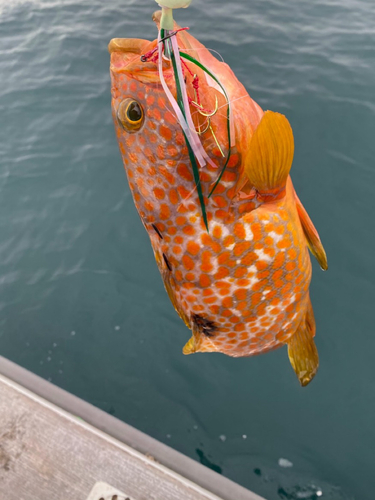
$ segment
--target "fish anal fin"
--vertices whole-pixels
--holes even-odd
[[[311,252],[317,260],[322,270],[327,270],[328,266],[327,257],[323,246],[318,233],[307,212],[303,206],[296,193],[295,195],[297,210],[302,226],[307,242],[309,248]]]
[[[316,330],[316,326],[314,314],[312,306],[310,296],[308,299],[306,315],[306,326],[310,335],[313,338],[315,336]]]
[[[270,111],[266,111],[254,132],[250,140],[244,163],[244,169],[250,182],[261,195],[267,195],[272,198],[277,198],[285,194],[285,186],[293,160],[294,150],[294,141],[292,129],[287,119],[284,115]]]
[[[304,319],[293,336],[292,336],[288,342],[288,355],[292,366],[298,378],[300,383],[303,387],[309,384],[316,374],[319,364],[319,358],[317,349],[311,331],[311,327],[305,319]]]

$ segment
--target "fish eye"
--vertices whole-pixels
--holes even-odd
[[[118,120],[122,127],[129,132],[135,132],[139,130],[142,126],[144,121],[144,113],[143,108],[141,104],[135,100],[131,98],[125,98],[120,104],[118,108],[117,115]]]

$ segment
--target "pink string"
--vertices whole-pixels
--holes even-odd
[[[186,87],[182,71],[181,62],[177,40],[175,35],[171,39],[174,55],[176,60],[176,64],[178,76],[180,84],[184,108],[186,116],[186,120],[188,125],[191,130],[192,134],[193,143],[190,144],[197,159],[202,168],[205,164],[204,160],[216,169],[217,167],[210,158],[205,151],[202,145],[192,120],[189,104]],[[203,164],[199,159],[200,156],[203,157]]]
[[[159,75],[160,79],[163,89],[166,94],[169,101],[172,106],[175,113],[188,141],[192,148],[194,143],[193,141],[192,132],[189,127],[177,103],[164,79],[162,67],[162,53],[163,47],[160,41],[161,37],[159,31],[158,38],[158,56],[159,54],[158,63]],[[198,151],[194,151],[194,153],[202,167],[205,165],[205,161]]]

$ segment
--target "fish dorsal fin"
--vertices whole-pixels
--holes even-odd
[[[292,129],[287,119],[284,115],[270,111],[266,111],[263,116],[250,141],[247,154],[245,158],[245,171],[250,182],[260,194],[268,195],[276,197],[280,191],[285,191],[285,186],[293,160],[294,150],[294,141]]]
[[[328,264],[326,254],[318,233],[304,207],[303,206],[296,193],[294,193],[296,202],[297,210],[302,226],[307,242],[309,248],[311,252],[315,257],[320,265],[321,269],[326,270],[328,269]]]

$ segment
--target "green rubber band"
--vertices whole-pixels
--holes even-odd
[[[184,132],[183,132],[188,151],[189,156],[192,167],[194,179],[197,191],[201,209],[203,220],[208,233],[209,232],[207,216],[206,209],[202,187],[199,172],[199,168],[193,151],[190,145]],[[167,44],[169,47],[176,85],[177,98],[177,102],[179,106],[184,117],[186,118],[181,89],[177,69],[175,57],[170,40],[166,40]]]

